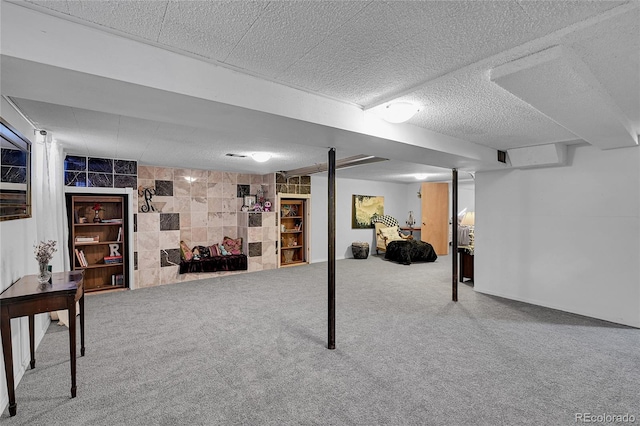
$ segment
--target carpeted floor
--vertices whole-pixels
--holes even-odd
[[[1,419],[3,425],[493,425],[576,425],[576,413],[631,415],[640,423],[640,330],[476,293],[468,283],[459,285],[459,303],[451,302],[450,259],[444,255],[434,263],[395,264],[372,255],[368,260],[345,259],[337,262],[336,351],[327,350],[327,263],[323,263],[123,292],[89,295],[86,299],[86,356],[78,358],[78,387],[76,399],[69,398],[68,329],[52,323],[36,353],[37,368],[26,372],[16,391],[18,414],[10,419],[6,407]]]

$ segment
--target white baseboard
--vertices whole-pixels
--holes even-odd
[[[592,318],[636,328],[640,328],[640,320],[634,324],[633,322],[627,322],[619,318],[615,318],[600,316],[596,316],[591,313],[587,313],[579,310],[580,309],[573,309],[560,305],[549,303],[534,299],[517,297],[499,292],[488,291],[480,289],[474,287],[474,291],[480,293],[499,297],[507,299],[544,307],[582,316]]]

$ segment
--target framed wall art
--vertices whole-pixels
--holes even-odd
[[[249,210],[253,210],[254,206],[254,205],[257,201],[257,196],[255,195],[244,195],[244,201],[243,199],[244,207],[245,205],[248,209]]]
[[[374,215],[384,215],[384,196],[352,195],[352,229],[374,228],[371,219]]]

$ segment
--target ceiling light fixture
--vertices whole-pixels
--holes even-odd
[[[418,180],[427,180],[425,179],[429,176],[426,174],[417,174],[413,176]]]
[[[251,154],[252,158],[257,162],[264,162],[268,161],[271,157],[271,155],[270,153],[262,152],[258,152]]]
[[[395,102],[387,105],[380,111],[384,120],[391,123],[402,123],[407,121],[415,115],[419,110],[420,112],[420,107],[412,103],[408,102]]]

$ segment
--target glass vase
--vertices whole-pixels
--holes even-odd
[[[43,284],[49,282],[50,279],[52,274],[48,269],[48,263],[46,262],[39,262],[39,273],[37,277],[39,283]]]

